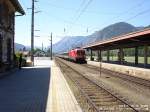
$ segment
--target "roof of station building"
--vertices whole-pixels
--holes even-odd
[[[20,4],[18,0],[10,0],[11,4],[12,3],[16,10],[17,11],[23,15],[25,14],[25,12]]]
[[[143,42],[147,41],[150,42],[150,28],[146,28],[146,29],[130,33],[114,37],[111,39],[106,40],[97,42],[87,45],[81,48],[87,49],[89,48],[93,48],[100,47],[98,48],[105,46],[109,47],[109,45],[114,46],[118,45],[116,46],[118,46],[122,44],[126,44],[132,42],[132,43],[137,42]]]

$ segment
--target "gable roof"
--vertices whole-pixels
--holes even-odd
[[[10,0],[11,4],[12,3],[16,10],[17,11],[23,15],[25,14],[25,12],[21,6],[18,0]]]

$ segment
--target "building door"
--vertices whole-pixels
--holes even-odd
[[[7,62],[11,63],[11,39],[7,39]]]

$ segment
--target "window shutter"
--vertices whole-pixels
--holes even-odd
[[[2,22],[2,4],[0,4],[0,25]]]

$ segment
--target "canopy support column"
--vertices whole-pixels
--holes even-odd
[[[148,50],[148,46],[146,44],[144,47],[144,67],[148,66],[147,65],[147,60],[148,62],[147,58],[148,58],[147,54]]]
[[[135,49],[135,65],[138,65],[138,46],[136,46]]]

